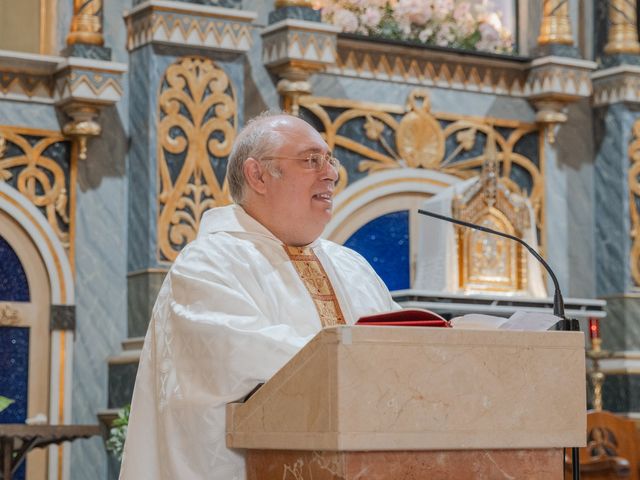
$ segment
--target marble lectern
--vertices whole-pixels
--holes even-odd
[[[247,450],[247,480],[423,479],[427,478],[468,479],[478,478],[561,479],[563,474],[563,447],[584,446],[586,438],[586,402],[584,340],[581,332],[535,332],[458,330],[445,328],[340,326],[324,329],[246,402],[227,405],[227,447]]]

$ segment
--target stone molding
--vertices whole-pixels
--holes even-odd
[[[525,90],[525,96],[532,101],[538,98],[551,96],[558,99],[570,101],[590,97],[592,93],[591,74],[597,67],[596,62],[555,56],[548,56],[534,59],[530,62]]]
[[[63,57],[22,53],[18,52],[0,51],[0,99],[25,101],[48,104],[62,104],[77,100],[104,105],[111,105],[120,100],[123,92],[121,77],[127,70],[126,64],[73,57]]]
[[[273,24],[264,29],[261,34],[263,38],[263,61],[266,67],[270,69],[276,68],[281,65],[293,62],[306,65],[311,70],[318,70],[335,64],[338,27],[318,22],[293,19],[286,19]]]
[[[133,8],[124,15],[127,28],[127,47],[130,51],[148,44],[166,44],[180,46],[202,47],[217,50],[243,53],[250,49],[253,43],[252,37],[253,29],[252,22],[257,18],[257,14],[236,9],[199,5],[186,2],[159,0],[149,0]]]
[[[412,84],[422,86],[534,99],[538,97],[552,95],[574,99],[590,97],[592,91],[590,74],[597,67],[596,63],[584,60],[553,56],[532,59],[431,48],[422,46],[402,45],[375,40],[347,38],[339,36],[337,42],[337,54],[336,63],[326,68],[327,73],[344,76]]]
[[[596,71],[591,76],[594,91],[593,98],[593,106],[598,107],[623,102],[640,103],[640,66],[628,65],[622,65]]]

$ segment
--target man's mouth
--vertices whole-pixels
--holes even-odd
[[[329,192],[325,192],[323,193],[316,194],[312,197],[315,199],[322,201],[331,203],[332,201],[333,194]]]

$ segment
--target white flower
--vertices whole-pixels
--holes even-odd
[[[428,41],[432,36],[434,32],[432,28],[428,27],[421,31],[418,36],[419,40],[424,43]]]
[[[440,28],[436,34],[436,44],[440,46],[445,46],[449,45],[455,41],[455,32],[454,25],[450,23],[445,23],[440,26]]]
[[[340,27],[343,32],[351,33],[356,31],[358,27],[358,19],[356,15],[352,12],[348,10],[344,9],[339,9],[334,13],[333,18],[333,22],[336,26]]]
[[[395,8],[394,13],[397,18],[409,23],[419,25],[423,25],[432,17],[432,7],[431,0],[399,0],[397,5]]]

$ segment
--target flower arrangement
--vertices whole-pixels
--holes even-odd
[[[316,0],[315,4],[316,8],[321,8],[324,21],[340,27],[345,33],[355,33],[391,39],[417,41],[425,44],[501,53],[510,53],[513,49],[512,32],[503,25],[500,11],[488,0]]]
[[[130,411],[130,405],[127,405],[118,411],[116,419],[112,423],[108,439],[106,442],[106,449],[113,454],[118,460],[122,460],[122,456],[124,449],[124,445],[126,438],[128,427]]]

